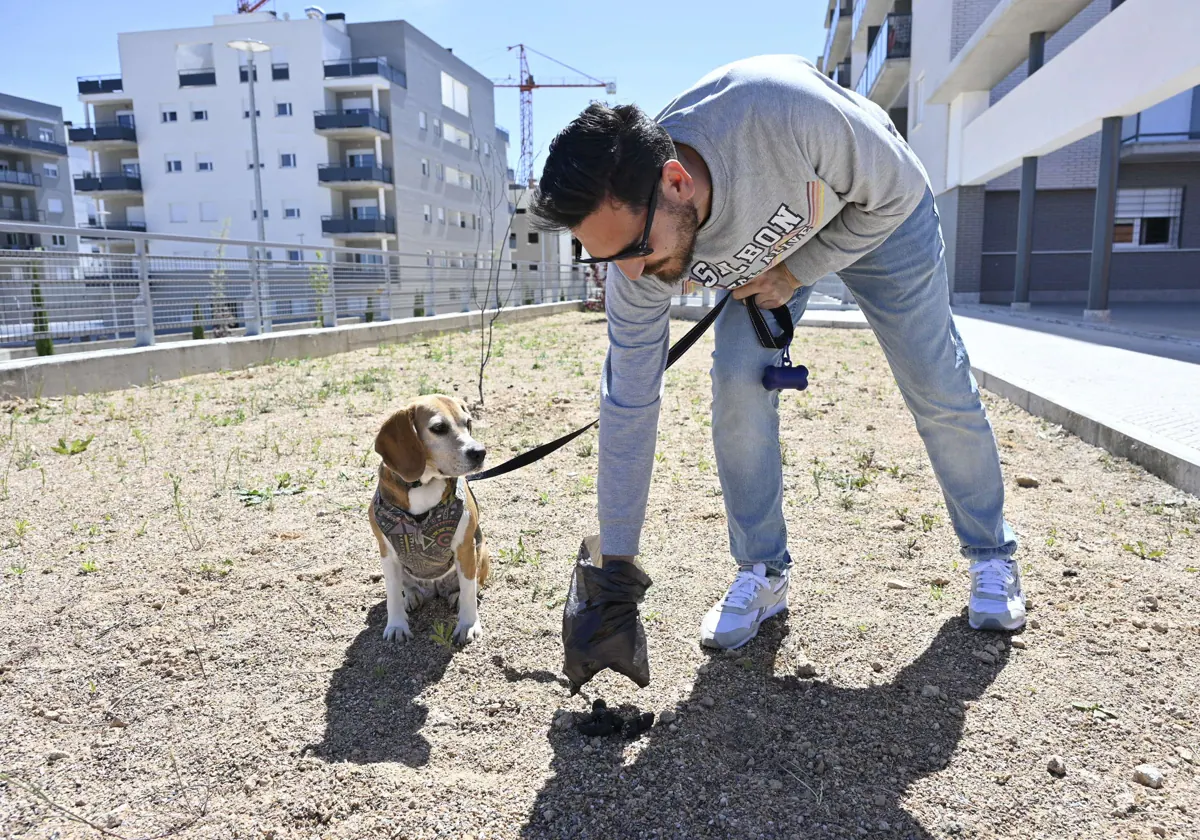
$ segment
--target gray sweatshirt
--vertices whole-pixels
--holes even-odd
[[[690,280],[708,287],[734,288],[782,261],[801,284],[808,285],[851,264],[883,242],[919,204],[929,183],[922,165],[879,106],[836,84],[800,56],[772,55],[747,59],[716,69],[670,103],[656,118],[675,141],[693,147],[707,164],[712,180],[711,214],[698,231]],[[599,438],[598,501],[602,553],[637,555],[648,497],[669,334],[670,297],[681,290],[648,277],[631,282],[610,262],[605,292],[610,345],[602,372]]]

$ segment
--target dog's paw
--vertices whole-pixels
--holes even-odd
[[[406,641],[412,639],[413,635],[406,619],[401,619],[396,621],[388,623],[383,632],[383,637],[385,640]]]
[[[457,642],[464,645],[469,643],[482,637],[483,633],[482,622],[477,618],[472,622],[464,619],[460,619],[457,625],[454,633],[454,637]]]
[[[426,599],[426,593],[417,587],[406,587],[403,591],[405,601],[406,609],[411,610],[415,609],[421,606]]]

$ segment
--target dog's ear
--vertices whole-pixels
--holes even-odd
[[[406,481],[417,481],[424,474],[426,463],[426,450],[416,431],[414,423],[414,409],[410,407],[396,412],[383,425],[375,438],[375,450],[381,457],[386,465],[401,476]]]

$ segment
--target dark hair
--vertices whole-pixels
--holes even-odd
[[[601,103],[593,103],[555,137],[551,143],[542,175],[531,202],[535,226],[545,230],[573,229],[609,198],[634,210],[647,206],[653,184],[659,177],[661,167],[677,153],[668,133],[636,105],[607,106]]]

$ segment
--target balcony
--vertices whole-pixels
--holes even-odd
[[[384,85],[394,83],[407,88],[406,76],[403,71],[391,67],[386,59],[381,57],[358,58],[329,60],[324,62],[325,87],[348,88],[361,87],[363,83]]]
[[[1123,119],[1121,139],[1121,161],[1173,163],[1193,163],[1200,160],[1200,132],[1193,127],[1193,91],[1189,89]]]
[[[14,149],[35,154],[53,157],[61,157],[67,154],[66,145],[51,141],[36,140],[26,137],[5,133],[0,133],[0,148]]]
[[[850,5],[843,5],[848,0],[834,0],[834,5],[830,13],[827,29],[827,37],[822,58],[821,69],[826,72],[844,59],[849,46],[852,11]]]
[[[851,61],[848,59],[838,64],[832,77],[837,84],[845,88],[851,88]]]
[[[98,175],[86,174],[75,179],[74,184],[76,192],[119,194],[136,194],[142,191],[140,173],[118,172],[111,172]]]
[[[394,236],[396,228],[394,217],[381,217],[367,218],[322,216],[322,232],[330,236],[347,237],[352,236],[373,238]]]
[[[330,137],[371,137],[388,135],[390,131],[390,123],[388,117],[380,112],[363,109],[350,111],[317,111],[314,115],[314,127],[317,133]]]
[[[137,141],[135,125],[118,122],[108,122],[82,127],[74,127],[69,130],[69,140],[74,144],[96,147],[114,147],[136,145]]]
[[[116,94],[123,93],[123,81],[120,74],[77,78],[77,88],[80,96],[94,97],[99,96],[110,96]]]
[[[14,208],[0,207],[0,221],[39,223],[44,223],[46,218],[44,210],[29,208]]]
[[[33,189],[41,187],[42,183],[41,176],[34,173],[4,169],[0,169],[0,186],[13,187],[29,188]]]
[[[100,232],[107,231],[147,232],[147,226],[145,222],[129,221],[109,221],[103,226],[96,220],[90,218],[87,224],[80,225],[80,227],[90,231],[98,231]]]
[[[375,166],[356,166],[336,164],[318,164],[318,180],[323,185],[333,187],[348,187],[352,188],[379,187],[391,188],[393,181],[392,168]]]
[[[190,87],[211,86],[216,86],[216,74],[214,68],[194,68],[196,69],[182,70],[178,71],[180,88]]]
[[[908,78],[911,52],[911,14],[888,14],[878,32],[868,54],[867,62],[855,88],[857,93],[873,101],[886,109],[891,107],[899,94],[904,88]]]

